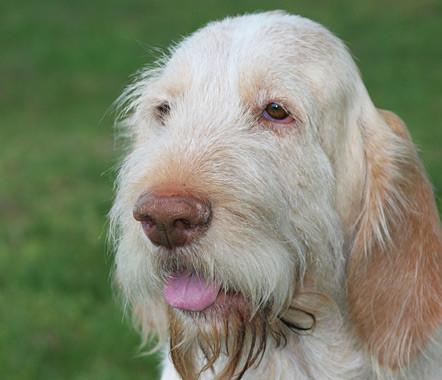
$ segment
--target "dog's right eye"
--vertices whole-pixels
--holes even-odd
[[[285,124],[289,123],[293,121],[293,119],[289,112],[280,104],[278,103],[272,102],[267,105],[262,114],[263,118],[269,121],[274,123]]]
[[[170,105],[168,102],[164,102],[155,107],[155,115],[157,119],[162,123],[160,124],[164,124],[165,120],[169,114],[170,112]]]

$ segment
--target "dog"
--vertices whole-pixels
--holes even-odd
[[[110,213],[111,235],[115,245],[115,279],[125,304],[145,342],[155,335],[158,349],[164,354],[162,380],[226,379],[283,380],[409,379],[430,380],[442,379],[442,233],[432,189],[404,123],[394,113],[375,108],[345,45],[324,27],[308,19],[278,11],[227,18],[207,25],[176,45],[155,67],[145,70],[120,98],[120,129],[128,139],[128,152],[119,169],[115,202]]]

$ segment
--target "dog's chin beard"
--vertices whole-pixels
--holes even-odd
[[[266,305],[261,306],[258,310],[246,301],[247,297],[237,290],[227,290],[231,287],[221,285],[219,293],[214,303],[200,311],[195,311],[168,306],[170,338],[170,353],[172,361],[177,371],[183,380],[197,380],[204,372],[212,372],[211,377],[215,380],[240,380],[246,371],[260,364],[269,345],[275,348],[286,345],[288,334],[293,333],[297,334],[304,331],[310,331],[315,323],[315,317],[308,312],[289,306],[277,316],[271,302]],[[158,255],[156,260],[159,276],[166,284],[169,278],[185,273],[192,277],[197,273],[208,273],[205,262],[198,260],[199,256],[186,251],[187,255],[179,255],[175,252],[168,252],[168,255]],[[298,323],[298,312],[307,317],[307,326]]]
[[[212,371],[213,378],[217,380],[241,379],[248,369],[258,366],[262,359],[268,344],[279,346],[287,343],[286,335],[290,330],[279,318],[270,318],[270,309],[266,308],[251,315],[247,307],[231,307],[228,313],[220,313],[215,310],[208,312],[183,312],[169,307],[170,329],[170,340],[171,358],[176,369],[184,380],[197,380],[203,372]]]

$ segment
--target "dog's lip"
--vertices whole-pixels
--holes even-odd
[[[189,273],[185,272],[172,275],[167,280],[163,291],[164,297],[167,303],[174,308],[186,311],[200,312],[212,306],[216,301],[221,291],[221,286],[214,281],[208,281],[200,277],[193,273]]]

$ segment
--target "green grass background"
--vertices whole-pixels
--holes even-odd
[[[158,363],[154,358],[138,357],[138,338],[123,316],[111,289],[110,275],[112,260],[105,249],[106,215],[112,200],[112,168],[117,156],[113,141],[112,118],[107,111],[128,81],[129,75],[154,58],[149,52],[153,46],[162,48],[210,20],[249,11],[280,8],[310,17],[326,25],[349,45],[376,104],[395,111],[407,122],[439,196],[442,188],[442,44],[442,2],[435,0],[331,1],[321,0],[227,1],[83,0],[70,1],[42,0],[1,0],[0,5],[0,380],[76,379],[156,379]]]

